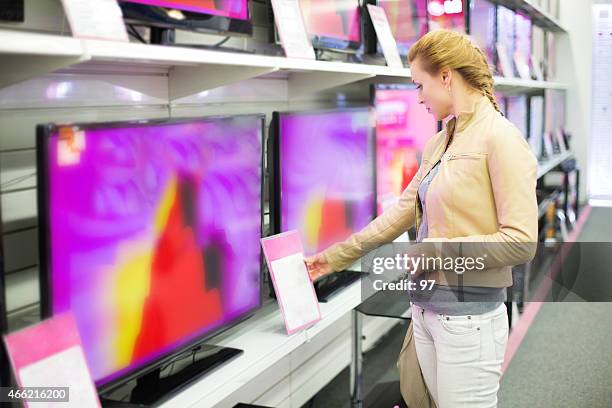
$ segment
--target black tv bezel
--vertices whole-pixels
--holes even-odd
[[[121,8],[126,23],[166,29],[180,29],[213,34],[222,34],[240,36],[252,36],[253,32],[253,26],[250,0],[246,0],[247,2],[248,20],[243,20],[235,18],[191,11],[180,10],[185,17],[185,20],[177,20],[169,18],[163,21],[157,16],[152,13],[157,12],[172,10],[172,8],[138,3],[133,3],[128,0],[118,0],[118,3]]]
[[[265,114],[245,114],[243,115],[220,115],[171,119],[160,119],[90,123],[75,123],[38,125],[36,137],[37,166],[38,170],[37,175],[39,269],[40,273],[39,283],[41,319],[47,318],[53,315],[52,307],[51,260],[49,210],[49,175],[47,169],[49,164],[48,160],[48,141],[57,129],[64,126],[74,126],[84,129],[116,128],[129,126],[140,127],[155,125],[170,125],[186,123],[197,121],[205,121],[252,117],[260,120],[260,129],[260,236],[263,236],[264,186],[264,148]],[[154,371],[183,353],[187,350],[201,344],[222,333],[236,326],[254,315],[263,306],[263,252],[259,245],[260,257],[259,268],[259,294],[258,305],[254,308],[243,313],[228,323],[209,332],[180,344],[167,354],[131,370],[126,369],[120,370],[120,376],[106,382],[94,381],[99,394],[111,391],[124,383],[146,374]]]
[[[268,156],[268,165],[270,217],[270,234],[278,234],[283,232],[281,226],[282,222],[281,215],[281,179],[280,130],[280,122],[281,116],[288,115],[313,115],[329,113],[341,113],[348,112],[367,111],[371,117],[373,113],[373,107],[369,105],[365,106],[349,107],[316,110],[296,111],[274,111],[269,129],[268,146],[267,144]],[[376,125],[368,124],[370,141],[373,156],[372,159],[372,168],[373,182],[372,216],[370,222],[378,216],[377,211],[377,188]]]
[[[382,50],[380,47],[376,33],[369,14],[367,11],[367,5],[369,4],[379,6],[379,0],[365,0],[363,6],[364,34],[363,36],[365,53],[369,55],[382,56]],[[408,56],[408,52],[402,52],[398,46],[398,51],[401,57],[405,58]],[[427,23],[427,32],[429,32],[429,15],[426,11],[425,19]],[[425,0],[425,1],[427,5],[427,0]],[[419,39],[419,36],[415,41]]]

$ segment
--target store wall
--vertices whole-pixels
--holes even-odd
[[[586,204],[587,198],[587,188],[588,158],[591,129],[592,80],[592,5],[594,0],[560,0],[560,23],[567,30],[569,34],[559,36],[557,47],[557,80],[569,84],[567,95],[567,128],[573,133],[572,147],[581,170],[580,184],[581,182],[580,201]]]

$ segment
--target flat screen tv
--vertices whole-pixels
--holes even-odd
[[[42,311],[44,317],[70,311],[75,315],[89,369],[97,387],[104,389],[161,365],[181,352],[250,316],[261,304],[261,259],[260,255],[262,183],[262,153],[263,115],[94,124],[40,125],[38,131],[39,219]]]
[[[377,211],[379,215],[386,208],[396,202],[401,194],[411,181],[418,170],[421,160],[421,155],[427,142],[438,130],[438,123],[434,117],[426,111],[425,107],[418,103],[418,91],[413,85],[378,85],[374,88],[373,103],[376,111],[377,165]]]
[[[466,32],[465,16],[466,0],[428,0],[427,9],[429,17],[429,30],[432,31],[438,29],[447,29],[462,32]]]
[[[563,90],[557,90],[549,89],[545,91],[545,132],[555,132],[560,129],[564,130],[566,127],[566,92]]]
[[[318,49],[324,49],[347,52],[353,52],[360,48],[362,43],[362,19],[361,21],[362,9],[359,0],[299,0],[300,7],[304,18],[306,29],[312,41],[314,47]]]
[[[306,255],[311,255],[325,249],[335,243],[344,240],[367,225],[376,216],[375,137],[374,111],[367,107],[313,112],[274,112],[270,130],[269,151],[271,232],[279,233],[291,230],[299,231]],[[314,283],[319,301],[325,301],[343,287],[356,280],[362,275],[359,271],[349,270],[342,273],[330,274]]]
[[[486,0],[472,0],[470,5],[469,32],[470,36],[474,39],[477,45],[485,52],[488,61],[490,65],[494,66],[495,62],[496,24],[496,5]]]
[[[172,29],[176,28],[188,30],[245,35],[252,35],[252,23],[248,0],[119,0],[124,19],[129,23],[143,24],[154,27]]]
[[[506,56],[514,67],[513,60],[515,49],[515,13],[514,11],[503,6],[499,5],[497,8],[497,42],[501,43],[504,47],[506,52]],[[503,72],[502,67],[498,66],[498,72]]]
[[[516,23],[515,28],[516,41],[515,42],[515,52],[519,54],[528,65],[530,66],[532,51],[532,22],[530,18],[520,13],[516,13],[515,18]]]
[[[412,45],[428,31],[427,4],[427,0],[376,0],[371,2],[384,9],[399,52],[401,56],[407,56]],[[368,24],[366,38],[368,46],[367,52],[370,53],[382,54],[382,49],[376,38],[375,32],[372,25]]]
[[[527,111],[528,113],[527,97],[524,95],[514,95],[507,97],[507,115],[508,120],[514,124],[518,128],[522,135],[526,138],[528,137],[528,118]]]
[[[544,128],[544,97],[539,95],[529,97],[529,143],[535,156],[539,159],[542,157],[542,148]]]

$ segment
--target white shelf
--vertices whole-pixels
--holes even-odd
[[[543,163],[540,163],[538,167],[538,171],[537,175],[538,179],[542,177],[563,162],[569,158],[573,157],[573,153],[570,151],[564,153],[553,156],[552,158]]]
[[[76,64],[87,59],[82,42],[73,38],[6,30],[0,30],[0,58],[2,62],[0,66],[0,88],[23,81]]]
[[[567,31],[560,24],[557,19],[539,6],[528,0],[489,0],[492,2],[506,7],[513,10],[522,12],[531,18],[534,24],[547,30],[555,32],[565,33]]]
[[[511,92],[523,92],[532,90],[549,89],[553,89],[564,90],[568,88],[565,84],[561,83],[544,81],[528,80],[517,78],[509,78],[496,76],[494,79],[496,90],[508,93]]]
[[[68,37],[7,30],[0,30],[0,54],[4,62],[0,67],[0,87],[6,86],[69,67],[86,70],[90,67],[111,70],[115,73],[149,70],[154,67],[166,70],[169,77],[169,100],[171,101],[221,86],[281,71],[287,78],[290,99],[360,81],[399,83],[410,81],[410,70],[406,68],[390,68],[386,66],[293,59],[289,58],[189,48],[93,40],[80,40]],[[564,84],[495,77],[495,84],[502,90],[565,89]],[[114,75],[120,86],[129,86],[121,75]],[[151,92],[144,87],[138,90],[135,83],[136,91]],[[165,95],[150,95],[157,98]]]
[[[319,303],[323,319],[308,329],[290,336],[286,335],[284,324],[277,303],[271,301],[266,304],[251,318],[221,335],[211,339],[210,344],[237,348],[245,351],[240,356],[226,363],[209,375],[196,382],[162,405],[162,407],[214,407],[250,381],[256,378],[265,370],[332,325],[361,303],[361,285],[358,280],[325,303]]]

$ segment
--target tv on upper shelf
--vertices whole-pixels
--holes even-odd
[[[141,24],[162,29],[180,29],[224,34],[251,35],[253,29],[248,0],[118,0],[127,23]]]

